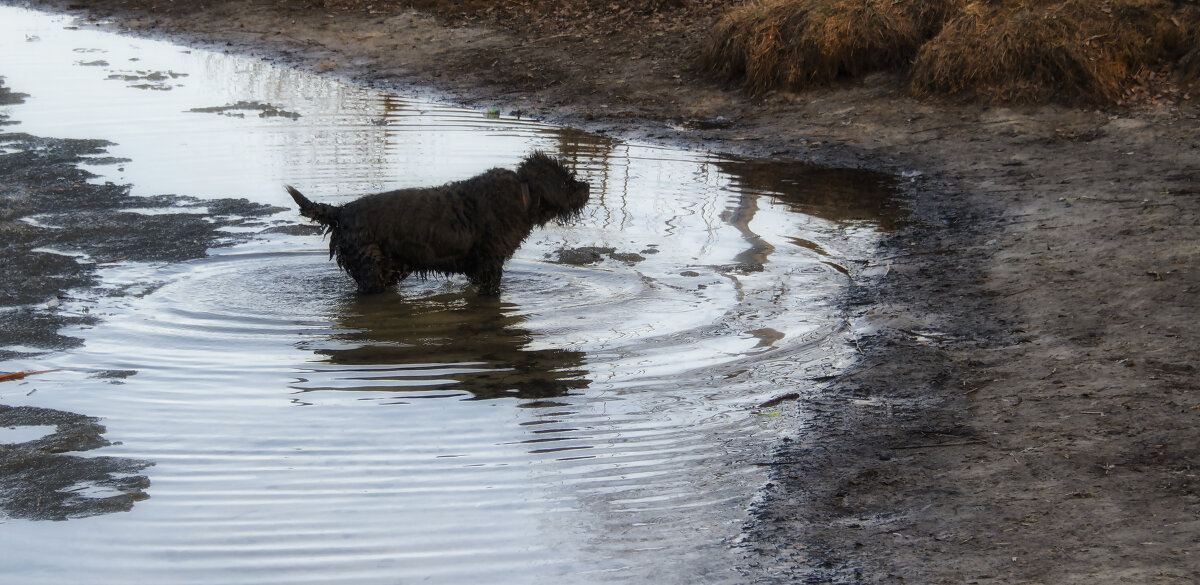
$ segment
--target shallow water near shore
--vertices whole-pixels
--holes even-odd
[[[622,142],[560,127],[404,98],[231,56],[99,32],[89,25],[12,8],[0,8],[0,77],[26,101],[6,107],[14,132],[114,142],[87,170],[145,197],[172,194],[200,199],[190,212],[216,214],[232,199],[288,207],[283,182],[333,204],[378,190],[444,183],[496,166],[512,166],[534,148],[561,157],[592,185],[592,200],[580,220],[535,231],[507,266],[500,300],[480,298],[459,278],[405,281],[395,293],[361,298],[328,258],[324,240],[290,208],[247,228],[249,241],[181,263],[110,262],[98,267],[100,286],[79,291],[47,310],[86,313],[97,321],[66,332],[85,340],[81,348],[0,363],[0,371],[57,370],[0,386],[0,404],[61,409],[101,418],[111,445],[88,454],[152,463],[140,472],[150,483],[127,511],[45,523],[11,511],[0,530],[0,571],[23,583],[328,583],[740,582],[737,542],[775,441],[795,431],[795,421],[759,404],[841,371],[853,358],[837,302],[857,261],[868,258],[879,230],[897,218],[884,176],[790,163],[752,161]],[[84,482],[68,487],[84,498],[117,498],[112,486]],[[32,441],[49,427],[24,424],[0,437],[12,443]]]

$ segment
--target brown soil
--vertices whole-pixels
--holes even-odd
[[[807,94],[772,93],[755,100],[694,73],[696,47],[729,1],[662,2],[663,11],[591,12],[504,10],[436,16],[414,12],[329,11],[295,2],[162,2],[50,0],[36,6],[114,19],[114,27],[245,53],[353,81],[544,118],[618,136],[720,151],[877,169],[909,176],[914,222],[890,237],[880,257],[859,275],[848,316],[860,329],[861,365],[803,404],[803,439],[780,447],[775,474],[747,541],[747,576],[755,582],[936,583],[1192,583],[1200,581],[1200,302],[1200,109],[1191,97],[1111,112],[1044,107],[1018,109],[939,104],[898,97],[904,81],[885,74]]]

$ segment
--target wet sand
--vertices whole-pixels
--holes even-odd
[[[747,534],[747,572],[760,582],[1060,583],[1191,582],[1200,577],[1200,494],[1198,488],[1200,390],[1197,386],[1200,193],[1200,126],[1195,100],[1102,113],[1057,107],[1008,108],[925,103],[897,96],[898,80],[884,76],[803,95],[776,94],[757,102],[691,73],[687,41],[706,26],[705,15],[646,21],[614,35],[574,27],[565,34],[479,22],[448,25],[421,13],[368,14],[227,2],[137,5],[114,0],[82,3],[44,2],[40,6],[112,19],[112,28],[220,47],[383,88],[417,92],[629,138],[746,155],[763,155],[884,171],[903,176],[914,219],[888,238],[878,257],[853,273],[856,283],[846,300],[847,317],[859,333],[860,364],[805,403],[802,439],[781,445],[771,467],[775,474]]]

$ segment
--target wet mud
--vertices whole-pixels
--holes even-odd
[[[644,254],[658,253],[654,248],[647,248],[640,253],[636,252],[619,252],[616,248],[608,247],[585,246],[583,247],[558,249],[553,256],[548,257],[551,261],[564,264],[579,266],[598,263],[608,258],[617,261],[629,263],[635,263],[645,260]]]
[[[123,262],[175,262],[204,256],[209,248],[235,243],[240,238],[220,231],[222,227],[256,225],[255,218],[279,210],[238,200],[201,203],[185,196],[131,197],[128,186],[91,183],[95,175],[78,167],[81,163],[117,165],[123,161],[106,157],[106,141],[44,138],[17,132],[5,132],[0,138],[0,248],[0,360],[29,357],[78,346],[83,340],[61,332],[67,326],[93,324],[97,320],[86,311],[68,311],[63,302],[125,293],[98,287],[97,270],[105,265]],[[0,509],[7,517],[37,520],[61,520],[129,510],[135,502],[146,498],[149,479],[139,472],[151,462],[117,457],[72,455],[110,445],[97,418],[53,409],[0,405],[0,428],[55,427],[48,435],[31,441],[0,444]],[[20,103],[24,96],[5,85],[0,77],[0,105]],[[190,208],[203,207],[206,213],[138,213],[133,210]],[[20,391],[18,380],[1,380],[6,391]],[[119,381],[121,372],[100,372]]]
[[[201,201],[182,195],[131,197],[128,185],[95,184],[95,175],[79,167],[81,163],[119,165],[122,161],[106,157],[106,141],[44,138],[10,131],[0,135],[0,174],[6,178],[0,185],[0,253],[5,258],[0,283],[0,346],[24,348],[19,352],[0,348],[0,359],[72,347],[81,341],[58,333],[66,325],[92,322],[90,315],[61,311],[58,306],[70,296],[105,294],[94,290],[97,267],[120,262],[175,262],[204,256],[210,247],[234,244],[240,238],[222,230],[227,227],[252,227],[258,225],[257,218],[282,210],[241,200]],[[0,78],[0,103],[20,103],[23,95],[4,85]],[[146,209],[179,210],[165,213],[143,213]]]
[[[86,457],[73,454],[111,445],[102,435],[106,431],[97,418],[56,410],[26,406],[18,407],[0,405],[0,428],[12,431],[25,428],[52,427],[43,437],[22,442],[0,444],[0,512],[10,518],[36,520],[64,520],[130,510],[135,503],[148,497],[149,480],[141,471],[153,463],[146,461],[116,457]]]
[[[190,109],[191,112],[208,113],[213,113],[224,116],[237,117],[245,117],[249,112],[262,118],[279,117],[294,119],[301,118],[299,113],[283,110],[269,104],[249,101],[240,101],[230,105],[195,108]]]

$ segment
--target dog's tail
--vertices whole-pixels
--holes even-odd
[[[340,217],[341,207],[311,201],[290,185],[285,185],[285,188],[299,206],[301,215],[316,221],[325,226],[330,227],[336,226]]]

